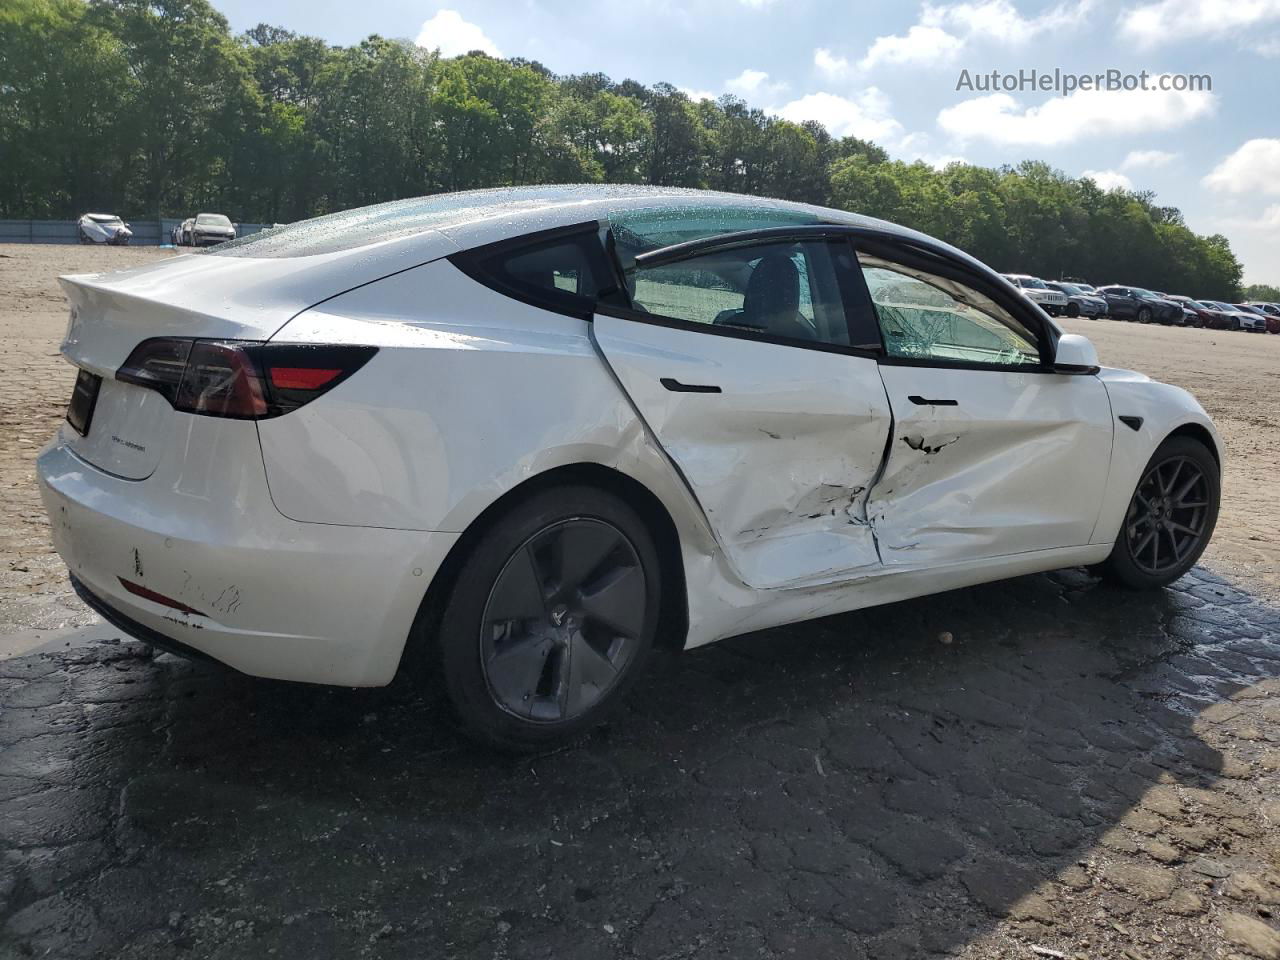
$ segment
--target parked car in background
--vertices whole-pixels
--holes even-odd
[[[1185,315],[1182,307],[1179,303],[1165,299],[1146,289],[1121,285],[1109,285],[1099,289],[1108,303],[1109,315],[1119,319],[1132,320],[1141,323],[1157,322],[1168,325],[1185,323]]]
[[[1060,316],[1067,311],[1068,300],[1065,294],[1057,290],[1050,289],[1043,280],[1029,275],[1013,274],[1004,274],[1005,278],[1022,292],[1027,298],[1038,305],[1052,316]]]
[[[1094,318],[1106,315],[1108,308],[1105,298],[1095,293],[1087,292],[1079,285],[1064,281],[1059,282],[1045,281],[1046,288],[1065,294],[1068,300],[1065,310],[1066,315],[1070,317],[1085,316]]]
[[[437,195],[352,210],[249,237],[199,256],[166,258],[120,273],[62,277],[72,314],[61,352],[79,370],[66,420],[36,462],[51,534],[78,594],[119,629],[158,647],[202,653],[252,675],[351,686],[440,684],[471,736],[508,748],[540,749],[598,724],[635,684],[654,649],[677,650],[779,625],[1033,572],[1090,564],[1129,588],[1161,588],[1189,571],[1210,541],[1219,509],[1222,449],[1210,418],[1189,392],[1132,372],[1103,369],[1088,338],[1062,332],[1041,310],[972,256],[918,233],[836,210],[730,194],[640,187],[544,186]]]
[[[1203,301],[1206,305],[1215,308],[1220,317],[1220,329],[1265,332],[1266,328],[1266,319],[1264,315],[1248,310],[1242,309],[1233,304],[1219,301]]]
[[[229,218],[222,214],[200,213],[194,218],[190,231],[190,244],[195,247],[208,246],[236,239],[237,231]]]
[[[1197,327],[1209,327],[1213,325],[1211,321],[1212,314],[1205,304],[1184,295],[1161,294],[1164,298],[1182,305],[1187,319],[1187,325]]]
[[[1250,302],[1242,305],[1263,314],[1266,321],[1266,328],[1268,333],[1280,333],[1280,305],[1264,302]]]
[[[117,245],[126,245],[133,235],[129,225],[118,216],[113,214],[87,213],[80,218],[77,225],[79,243],[91,243]]]

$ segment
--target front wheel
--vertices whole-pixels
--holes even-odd
[[[508,750],[536,750],[585,732],[603,720],[637,679],[653,647],[661,598],[658,553],[644,522],[627,503],[595,487],[575,486],[538,492],[489,528],[464,560],[440,621],[438,639],[445,689],[466,734],[489,745]]]
[[[1205,444],[1188,437],[1173,437],[1162,443],[1148,463],[1134,493],[1111,554],[1101,567],[1105,577],[1132,589],[1146,589],[1165,586],[1181,577],[1196,563],[1209,541],[1217,521],[1220,499],[1220,468]]]
[[[1079,305],[1073,302],[1068,305],[1066,309],[1067,316],[1070,318],[1079,318],[1081,311]]]
[[[1136,318],[1139,323],[1146,324],[1150,323],[1152,318],[1152,314],[1150,309],[1146,307],[1141,307],[1137,313]]]

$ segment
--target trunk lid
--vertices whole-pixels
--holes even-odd
[[[423,261],[423,244],[415,248],[388,246],[375,261],[364,251],[345,251],[325,256],[261,258],[184,255],[113,273],[59,277],[70,306],[70,318],[61,351],[76,367],[102,378],[87,431],[83,436],[67,422],[61,427],[61,439],[82,459],[105,471],[127,479],[144,479],[155,470],[165,449],[182,442],[185,415],[174,410],[164,396],[147,388],[115,380],[115,373],[141,341],[159,336],[241,340],[266,340],[301,311],[346,290]],[[439,254],[451,252],[455,245],[441,239]]]

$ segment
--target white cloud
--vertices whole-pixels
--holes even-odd
[[[1202,181],[1203,185],[1215,191],[1234,193],[1244,193],[1255,192],[1269,194],[1280,194],[1280,139],[1260,139],[1249,140],[1218,164]]]
[[[691,88],[679,87],[678,90],[695,102],[702,100],[717,100],[717,94],[709,91],[693,89]]]
[[[900,64],[940,65],[953,62],[963,48],[965,41],[936,26],[917,25],[911,26],[905,36],[883,36],[876,38],[859,64],[862,69],[870,69],[882,63]]]
[[[918,23],[910,27],[905,35],[890,35],[876,38],[859,64],[865,70],[881,64],[911,64],[925,66],[940,66],[952,63],[972,41],[987,41],[1009,46],[1021,46],[1040,35],[1077,26],[1088,17],[1098,0],[1068,0],[1036,16],[1024,17],[1010,0],[973,0],[969,2],[944,4],[924,3]]]
[[[1241,230],[1280,233],[1280,205],[1271,205],[1258,218],[1226,218],[1217,222],[1221,225],[1230,229]]]
[[[1081,177],[1093,180],[1099,188],[1105,191],[1116,189],[1133,190],[1133,184],[1129,177],[1117,171],[1111,170],[1094,171],[1089,170],[1082,172]]]
[[[1130,8],[1119,16],[1122,36],[1134,42],[1143,50],[1177,41],[1240,34],[1247,29],[1280,19],[1280,0],[1157,0]]]
[[[1248,44],[1249,48],[1254,52],[1266,57],[1280,57],[1280,37],[1272,37],[1252,42]]]
[[[423,23],[415,42],[419,46],[428,49],[439,49],[442,56],[449,57],[461,55],[474,50],[480,50],[494,57],[501,57],[502,53],[479,26],[466,20],[455,10],[442,9]]]
[[[779,94],[787,89],[787,83],[771,83],[767,72],[745,68],[738,76],[725,81],[725,88],[730,92],[749,100],[762,101],[770,101]]]
[[[776,1],[774,0],[738,0],[744,6],[753,9],[762,9],[770,5]]]
[[[814,64],[818,71],[830,80],[839,80],[849,75],[852,66],[846,58],[832,54],[830,50],[823,48],[817,48],[814,53]]]
[[[1071,142],[1086,134],[1096,141],[1098,137],[1175,129],[1214,112],[1217,102],[1213,94],[1203,91],[1163,91],[1151,89],[1132,91],[1079,90],[1067,96],[1052,98],[1037,106],[1025,107],[1009,94],[997,93],[971,99],[941,110],[936,119],[939,127],[960,141],[983,140],[1002,145],[1057,145]]]
[[[1176,153],[1157,150],[1135,150],[1128,153],[1121,164],[1122,169],[1159,169],[1167,166],[1180,156]]]
[[[854,136],[880,143],[898,138],[903,132],[902,125],[892,117],[889,99],[881,90],[871,87],[850,98],[827,92],[811,93],[786,104],[776,111],[782,118],[798,123],[813,120],[822,124],[835,136]]]

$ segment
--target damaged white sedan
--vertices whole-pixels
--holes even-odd
[[[655,647],[679,649],[785,623],[1059,567],[1091,564],[1130,587],[1161,587],[1197,560],[1215,527],[1222,448],[1207,414],[1187,392],[1130,372],[1102,369],[1088,340],[1063,333],[1012,285],[962,252],[915,232],[835,210],[721,194],[631,187],[544,187],[432,196],[337,214],[121,273],[63,278],[72,314],[62,353],[80,369],[65,425],[39,458],[39,477],[55,540],[82,598],[121,629],[163,648],[204,655],[256,676],[355,686],[387,685],[400,671],[439,677],[469,733],[507,747],[535,747],[592,726],[624,695]]]

